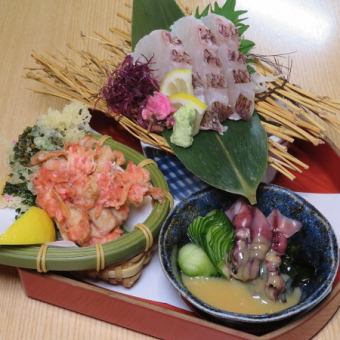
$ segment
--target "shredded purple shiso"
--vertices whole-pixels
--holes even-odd
[[[109,77],[106,85],[102,88],[101,95],[106,101],[107,105],[112,111],[126,116],[134,120],[144,127],[148,124],[141,118],[141,112],[146,103],[148,96],[159,90],[159,83],[153,78],[151,69],[152,59],[146,60],[143,62],[139,61],[133,62],[132,56],[128,55],[112,74]]]

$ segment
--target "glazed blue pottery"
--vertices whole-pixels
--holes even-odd
[[[247,329],[251,332],[261,334],[264,328],[268,331],[278,327],[303,314],[310,310],[322,301],[330,292],[338,269],[339,253],[335,235],[329,223],[316,208],[298,195],[287,189],[274,185],[260,185],[257,194],[257,206],[267,216],[274,209],[278,209],[284,215],[302,222],[303,226],[300,232],[296,233],[292,238],[301,245],[301,249],[316,269],[317,273],[314,279],[302,287],[302,296],[300,302],[296,305],[280,312],[270,314],[256,315],[227,312],[208,305],[191,294],[183,284],[177,263],[177,251],[183,245],[189,242],[187,235],[187,227],[196,217],[205,215],[213,209],[227,209],[239,196],[211,188],[205,189],[191,196],[177,205],[162,226],[159,237],[159,254],[162,267],[167,277],[180,294],[200,313],[205,317],[224,324],[238,328]]]

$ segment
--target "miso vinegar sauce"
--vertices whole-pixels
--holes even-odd
[[[283,303],[279,302],[275,302],[264,298],[260,292],[263,288],[264,280],[258,279],[250,283],[244,283],[234,279],[228,280],[220,278],[189,277],[185,275],[182,275],[182,279],[184,284],[192,294],[204,302],[214,307],[231,312],[247,314],[265,314],[274,313],[288,308],[298,303],[301,296],[301,291],[299,288],[295,288],[289,296],[287,296],[287,302]]]

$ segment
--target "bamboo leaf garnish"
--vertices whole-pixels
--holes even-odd
[[[268,162],[267,149],[267,135],[262,127],[258,116],[254,115],[251,120],[238,122],[229,121],[225,124],[229,127],[229,131],[222,136],[212,131],[203,131],[196,136],[194,143],[188,150],[172,144],[170,140],[172,130],[167,130],[162,133],[175,154],[187,169],[207,183],[223,190],[240,194],[248,198],[251,203],[256,203],[256,189],[267,167]],[[156,29],[164,29],[168,30],[173,23],[184,15],[174,0],[135,0],[133,8],[132,33],[132,44],[133,48],[139,39]],[[245,11],[235,11],[236,0],[227,0],[221,7],[216,3],[205,7],[202,12],[196,9],[196,17],[200,18],[212,12],[225,17],[233,22],[239,30],[239,34],[245,32],[249,26],[243,23]],[[254,42],[244,39],[241,43],[241,47],[246,54],[254,46]]]
[[[255,43],[249,40],[242,38],[242,37],[249,27],[250,26],[245,24],[242,22],[248,18],[242,16],[247,13],[247,10],[236,10],[235,8],[236,4],[236,0],[226,0],[223,5],[219,6],[217,2],[207,5],[201,13],[198,8],[196,8],[195,17],[200,18],[212,13],[223,16],[233,22],[236,27],[238,31],[239,36],[241,37],[241,41],[240,51],[244,54],[248,54],[251,49],[255,46]]]
[[[132,49],[134,49],[138,41],[146,35],[157,29],[164,29],[169,30],[171,25],[178,19],[184,16],[184,14],[180,8],[174,0],[141,0],[137,1],[133,1],[132,32]]]
[[[241,37],[243,35],[246,30],[251,26],[240,23],[238,29],[238,33]]]
[[[248,54],[251,49],[255,46],[255,43],[252,41],[246,39],[242,39],[240,42],[240,46],[239,50],[244,54]]]
[[[172,144],[170,138],[172,131],[167,129],[163,134],[177,157],[188,170],[205,182],[212,186],[226,191],[243,195],[253,204],[256,202],[256,190],[266,170],[268,160],[267,137],[266,133],[261,125],[259,116],[255,113],[249,121],[227,121],[228,131],[222,135],[212,131],[201,131],[194,139],[194,143],[187,149]]]
[[[200,18],[208,15],[209,13],[209,11],[211,4],[208,4],[203,10],[200,14],[199,12],[199,8],[197,7],[195,12],[195,16],[196,18]]]

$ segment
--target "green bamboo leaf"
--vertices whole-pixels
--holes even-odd
[[[238,30],[239,37],[240,36],[242,36],[249,27],[250,26],[242,23],[240,23],[237,28]],[[254,42],[253,44],[255,45]]]
[[[235,11],[236,1],[237,0],[226,0],[224,5],[219,8],[221,9],[225,8],[227,10],[235,12],[233,11]],[[216,2],[217,7],[219,7]]]
[[[159,29],[164,29],[169,30],[170,27],[175,21],[184,16],[184,14],[174,0],[134,0],[133,3],[132,28],[132,49],[134,49],[136,44],[140,39],[154,30]]]
[[[208,15],[211,5],[209,4],[202,10],[201,14],[199,11],[199,7],[196,8],[195,16],[196,18],[200,18],[205,16]]]
[[[247,69],[250,75],[254,74],[255,72],[256,74],[256,69],[251,65],[250,65],[248,61],[247,68]]]
[[[182,148],[175,145],[170,142],[171,130],[165,131],[164,135],[176,156],[188,170],[208,184],[214,187],[230,192],[240,194],[246,197],[252,204],[256,202],[256,189],[265,173],[267,166],[267,159],[268,155],[267,144],[267,135],[260,122],[259,116],[255,113],[250,121],[227,121],[228,131],[221,135],[212,131],[201,131],[194,139],[193,145],[189,148]]]
[[[247,13],[247,10],[235,10],[236,2],[235,0],[227,0],[223,5],[219,6],[217,2],[211,4],[204,8],[204,10],[200,13],[198,8],[196,8],[195,17],[200,18],[207,15],[210,9],[212,13],[223,16],[233,22],[237,29],[240,37],[244,34],[249,27],[250,26],[241,22],[248,18],[242,16]],[[241,43],[241,47],[240,51],[246,55],[252,47],[256,44],[246,39],[242,46],[242,40]]]
[[[239,17],[240,16],[247,13],[249,11],[245,10],[237,10],[239,11],[235,11],[235,15],[236,13]]]
[[[252,41],[246,39],[242,39],[240,42],[240,49],[239,47],[240,52],[244,54],[248,54],[251,49],[255,46],[255,43]]]

